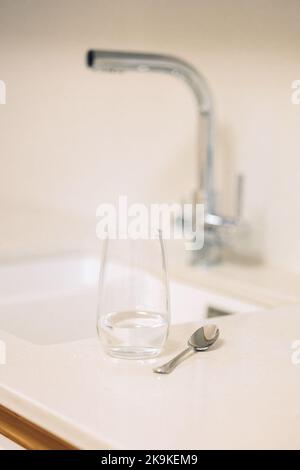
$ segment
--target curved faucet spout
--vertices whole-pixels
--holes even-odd
[[[173,56],[147,53],[99,50],[90,50],[87,55],[87,64],[91,68],[105,72],[123,72],[128,71],[151,72],[160,72],[172,75],[180,78],[189,85],[196,99],[198,108],[200,115],[206,122],[206,126],[207,138],[205,144],[205,159],[199,154],[198,182],[199,188],[204,197],[207,212],[212,214],[215,213],[214,190],[214,118],[212,96],[205,78],[190,64]]]

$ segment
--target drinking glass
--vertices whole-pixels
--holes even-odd
[[[167,338],[170,320],[169,307],[169,289],[164,245],[160,230],[156,239],[128,239],[124,240],[116,239],[105,239],[103,249],[100,275],[97,326],[99,337],[105,350],[109,355],[120,358],[135,359],[144,359],[157,356],[161,351]]]

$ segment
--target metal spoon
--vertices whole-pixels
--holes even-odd
[[[190,338],[188,342],[188,347],[171,360],[165,364],[154,369],[153,368],[153,372],[163,374],[167,374],[171,372],[178,364],[181,360],[191,352],[195,352],[207,350],[211,345],[215,343],[219,336],[219,330],[217,326],[213,324],[207,324],[194,332]]]

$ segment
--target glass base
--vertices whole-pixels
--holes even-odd
[[[117,347],[113,348],[108,348],[104,351],[109,355],[115,358],[122,359],[136,359],[134,360],[143,359],[149,359],[153,358],[157,356],[161,353],[162,349],[152,348],[142,348],[122,347]]]

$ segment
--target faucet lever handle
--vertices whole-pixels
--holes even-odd
[[[240,173],[237,177],[236,196],[236,216],[237,220],[240,220],[242,216],[244,199],[244,175]]]

